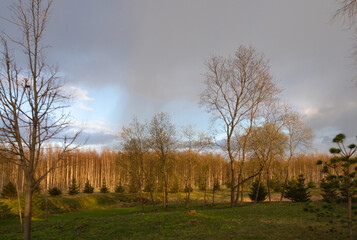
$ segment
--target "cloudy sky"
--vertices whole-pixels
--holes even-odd
[[[88,144],[99,144],[111,146],[116,132],[134,116],[142,120],[151,118],[155,113],[163,111],[171,114],[174,123],[179,126],[190,123],[203,130],[208,130],[210,124],[209,117],[198,105],[199,95],[203,88],[204,61],[212,54],[229,56],[241,45],[251,46],[263,53],[270,59],[271,70],[280,87],[284,89],[282,98],[288,101],[303,115],[306,122],[313,128],[315,135],[314,147],[320,151],[327,151],[333,136],[340,132],[344,132],[350,137],[357,135],[357,88],[354,80],[356,72],[351,55],[354,35],[340,22],[331,22],[331,18],[337,8],[335,0],[175,0],[100,0],[55,0],[45,40],[51,47],[48,51],[48,61],[59,66],[61,77],[66,80],[68,89],[77,97],[71,111],[75,126],[86,126],[84,136],[90,136]],[[7,6],[16,0],[0,0],[0,16],[9,16]],[[13,27],[0,19],[0,30],[16,34]]]

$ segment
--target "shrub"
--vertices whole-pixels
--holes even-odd
[[[108,193],[109,191],[109,189],[107,188],[105,179],[104,178],[102,186],[100,190],[100,193]]]
[[[320,181],[320,188],[322,192],[321,194],[325,202],[334,202],[338,200],[339,196],[338,189],[339,191],[339,182],[336,176],[332,175],[331,175],[324,178]]]
[[[7,185],[3,186],[2,192],[2,196],[5,198],[15,198],[17,195],[17,191],[15,185],[11,182],[10,181]]]
[[[125,188],[120,184],[115,188],[115,192],[118,193],[124,193],[125,192]],[[144,190],[145,192],[145,189]]]
[[[289,181],[287,185],[285,193],[285,197],[295,202],[305,202],[310,201],[311,195],[309,191],[307,190],[310,189],[306,186],[305,185],[305,179],[302,174],[297,177],[299,178],[294,178]]]
[[[11,210],[8,205],[2,202],[0,202],[0,219],[7,219],[16,217],[16,215],[11,212]]]
[[[55,187],[50,189],[49,188],[48,192],[51,196],[55,196],[63,194],[62,193],[62,192],[59,188]]]
[[[93,188],[89,181],[88,179],[86,183],[85,182],[85,186],[83,192],[84,193],[93,193],[94,189],[94,186]]]
[[[79,193],[79,186],[78,186],[75,178],[72,179],[72,184],[70,185],[68,193],[71,195],[74,195]]]
[[[268,193],[267,188],[263,182],[260,182],[259,191],[257,201],[260,202],[265,200]],[[258,180],[255,180],[252,185],[250,189],[250,193],[248,194],[251,201],[255,201],[256,196],[258,188],[259,182]]]

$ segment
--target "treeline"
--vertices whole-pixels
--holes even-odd
[[[65,159],[52,171],[47,176],[41,183],[42,192],[56,186],[64,192],[66,192],[71,184],[74,177],[82,190],[87,179],[97,191],[100,188],[105,180],[110,191],[114,191],[115,187],[119,185],[123,186],[127,192],[138,192],[138,166],[130,160],[129,154],[125,152],[112,151],[105,149],[101,152],[94,150],[77,150],[67,155]],[[179,151],[174,153],[170,156],[168,165],[169,183],[169,191],[184,191],[190,175],[190,183],[192,187],[198,189],[200,184],[205,184],[208,189],[212,189],[215,179],[223,186],[227,185],[231,182],[229,163],[222,154],[205,152],[201,153],[194,153],[187,151]],[[328,159],[328,156],[324,154],[302,154],[294,157],[288,169],[290,177],[297,176],[302,173],[308,182],[312,181],[317,185],[323,177],[321,170],[321,166],[316,165],[316,159]],[[9,182],[15,183],[20,191],[24,191],[25,187],[24,172],[15,165],[5,161],[0,161],[0,189]],[[153,186],[155,191],[159,192],[163,192],[163,180],[161,176],[161,168],[157,156],[153,153],[149,153],[145,156],[146,162],[146,167],[151,171],[153,178]],[[274,181],[278,180],[283,183],[285,175],[285,170],[288,166],[286,160],[282,159],[277,159],[272,162],[268,176],[267,171],[263,171],[262,181],[266,182],[267,177]],[[56,148],[53,148],[44,153],[42,160],[39,164],[39,172],[35,175],[37,177],[43,174],[46,170],[50,168],[55,161],[52,155]],[[258,163],[253,160],[248,162],[243,174],[249,175],[259,168]],[[145,179],[142,188],[144,190],[146,186]],[[251,185],[251,180],[247,186]],[[187,161],[190,157],[191,161]]]

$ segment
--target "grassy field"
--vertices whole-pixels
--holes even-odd
[[[171,198],[170,212],[164,212],[161,206],[158,207],[158,212],[153,214],[151,205],[145,205],[145,214],[140,213],[140,208],[133,198],[112,194],[107,195],[94,194],[74,197],[71,202],[69,196],[55,199],[63,205],[73,204],[74,200],[82,203],[75,212],[51,214],[47,223],[43,220],[42,216],[37,216],[33,222],[33,239],[347,239],[347,230],[338,218],[322,217],[316,213],[326,213],[325,204],[321,202],[310,203],[309,209],[302,203],[260,203],[255,205],[251,203],[245,203],[241,206],[232,208],[222,200],[216,206],[204,205],[199,195],[193,195],[192,208],[197,212],[191,215],[185,211],[180,195],[176,195],[178,201],[174,201],[175,195]],[[18,219],[2,219],[0,223],[0,239],[22,239]],[[337,205],[336,214],[344,215],[346,210],[344,205]],[[331,229],[331,220],[338,224],[336,229]],[[318,212],[309,210],[319,208]],[[99,202],[92,199],[101,199]],[[114,199],[121,198],[119,202]],[[85,211],[86,205],[90,206]]]

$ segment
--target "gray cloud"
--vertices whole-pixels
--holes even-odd
[[[46,40],[52,47],[48,60],[59,64],[62,72],[70,84],[85,85],[93,89],[108,85],[125,91],[125,109],[119,112],[118,118],[129,119],[133,114],[146,119],[153,112],[169,109],[176,116],[191,120],[202,116],[192,114],[197,109],[198,96],[202,89],[204,61],[212,53],[228,56],[241,44],[253,46],[269,58],[272,72],[284,91],[282,97],[290,102],[302,113],[321,139],[325,139],[335,132],[357,133],[357,127],[354,123],[357,116],[355,96],[357,89],[351,80],[355,77],[355,69],[351,66],[352,60],[350,56],[353,43],[353,35],[337,22],[331,24],[331,17],[337,7],[335,0],[275,0],[235,1],[231,0],[217,1],[212,0],[150,1],[132,1],[56,0]],[[0,15],[8,14],[4,6],[13,1],[0,1]],[[8,26],[0,20],[0,29]],[[178,109],[172,106],[181,100]]]

